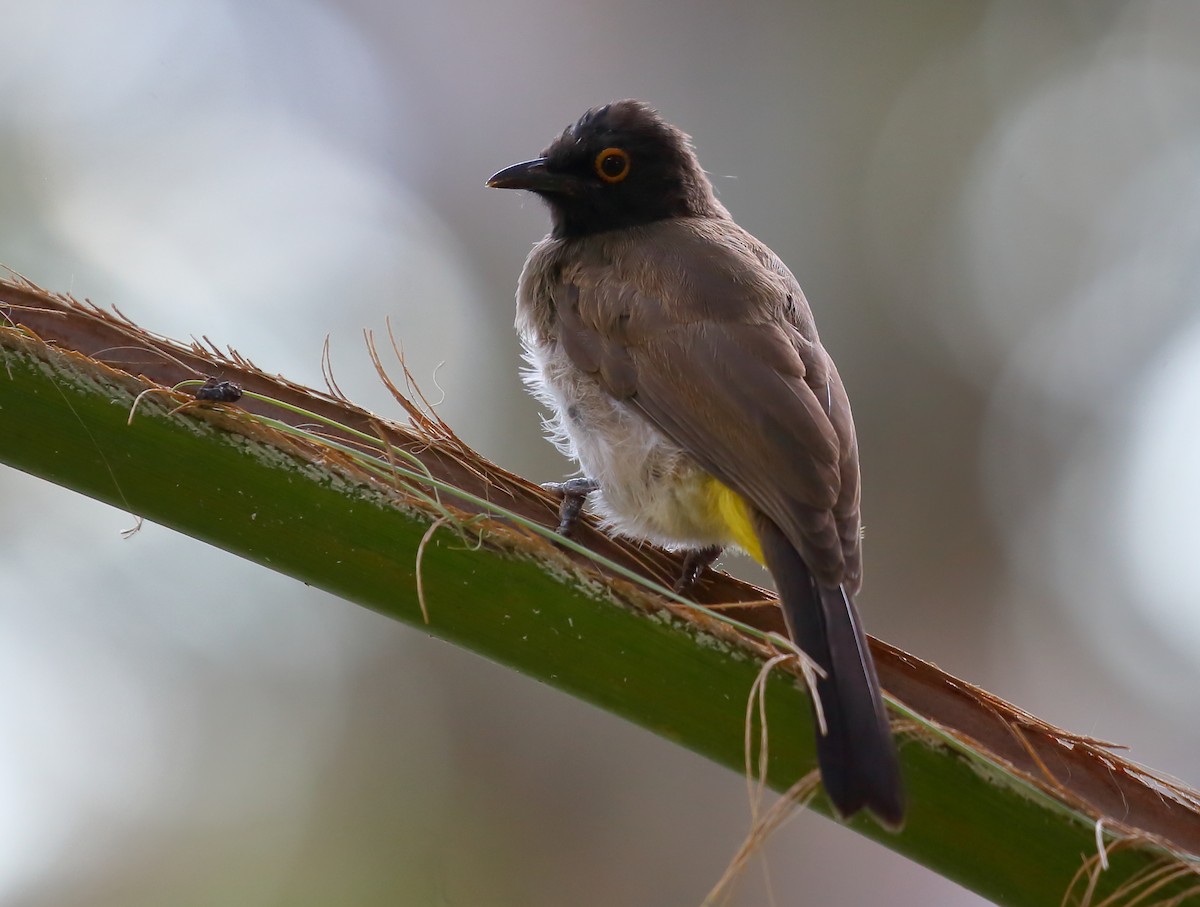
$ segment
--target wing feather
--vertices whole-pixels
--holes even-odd
[[[581,279],[560,284],[554,294],[561,343],[574,364],[595,376],[610,394],[638,408],[663,434],[687,452],[705,469],[772,519],[795,544],[818,579],[834,586],[844,581],[856,587],[858,575],[858,472],[848,401],[830,361],[818,343],[807,340],[786,315],[784,300],[779,300],[779,317],[743,321],[712,317],[713,305],[703,306],[704,317],[695,317],[696,307],[662,293],[652,297],[627,280],[614,279],[610,268],[602,280]],[[762,308],[760,299],[741,307],[727,296],[721,310],[754,312]],[[711,275],[705,292],[746,293],[746,288],[729,281],[722,289],[711,286]]]

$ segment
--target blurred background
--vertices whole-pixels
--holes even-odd
[[[1019,2],[749,2],[486,2],[7,1],[0,41],[0,261],[46,287],[115,306],[151,331],[232,345],[266,369],[319,387],[321,343],[330,335],[335,375],[352,399],[387,416],[400,415],[369,367],[361,330],[395,328],[413,369],[460,435],[503,466],[543,482],[569,468],[540,437],[538,409],[519,387],[512,298],[519,267],[547,220],[536,199],[483,189],[493,170],[534,155],[588,106],[629,95],[648,99],[693,136],[723,202],[797,273],[854,400],[864,461],[867,580],[861,606],[870,631],[1069,729],[1132,745],[1131,757],[1200,785],[1200,547],[1193,517],[1200,509],[1200,8],[1190,0]],[[8,470],[0,472],[0,510],[9,528],[0,552],[0,903],[26,906],[163,904],[698,905],[734,853],[750,822],[742,778],[587,706],[405,627],[152,525],[125,541],[133,517]],[[730,903],[975,905],[980,899],[815,815],[802,814],[774,839]]]

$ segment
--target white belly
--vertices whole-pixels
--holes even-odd
[[[591,501],[594,511],[619,533],[673,547],[727,546],[734,543],[720,522],[712,517],[710,479],[683,450],[672,443],[633,408],[610,397],[592,378],[579,371],[559,349],[526,344],[526,358],[530,365],[523,378],[535,396],[551,411],[545,423],[557,448],[579,465],[583,474],[599,483],[600,489]]]

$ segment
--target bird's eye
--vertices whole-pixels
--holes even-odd
[[[610,147],[603,150],[596,156],[594,164],[595,170],[598,176],[607,183],[618,183],[628,175],[631,163],[629,154],[621,148]]]

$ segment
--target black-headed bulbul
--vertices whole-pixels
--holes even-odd
[[[858,452],[849,401],[838,372],[819,339],[810,308],[795,278],[771,250],[737,225],[716,198],[686,136],[641,102],[626,100],[588,110],[536,159],[500,170],[487,185],[534,192],[548,203],[553,227],[526,260],[517,291],[517,325],[529,364],[527,384],[551,412],[549,422],[557,445],[580,465],[584,478],[561,486],[569,496],[593,491],[592,507],[620,533],[692,552],[697,559],[731,545],[764,563],[776,582],[789,634],[825,675],[815,683],[826,730],[816,736],[823,783],[836,812],[845,819],[865,808],[891,828],[902,824],[905,806],[897,756],[874,666],[853,602],[861,582],[860,484]]]

